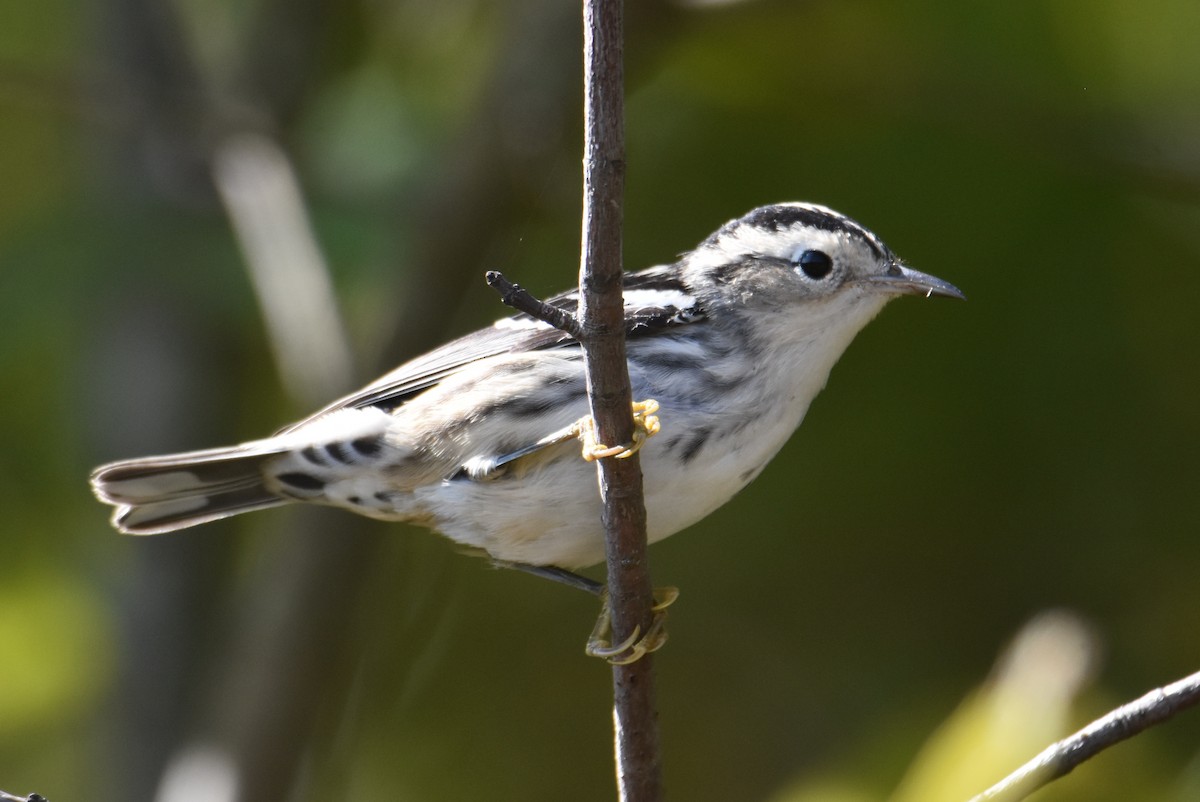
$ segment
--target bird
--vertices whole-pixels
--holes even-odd
[[[97,499],[115,507],[111,522],[121,532],[139,535],[164,533],[255,510],[297,503],[320,503],[375,518],[424,525],[500,564],[569,573],[605,560],[597,471],[581,455],[578,441],[589,412],[581,345],[571,335],[527,314],[516,314],[412,359],[359,390],[268,437],[228,447],[119,461],[100,466],[90,476]],[[639,416],[648,541],[657,542],[705,518],[754,480],[789,439],[852,339],[891,300],[905,294],[966,298],[953,284],[907,266],[871,230],[822,204],[791,202],[762,206],[725,224],[674,262],[623,275],[628,370],[635,398],[646,399]],[[572,314],[579,308],[578,290],[547,298],[549,304]]]

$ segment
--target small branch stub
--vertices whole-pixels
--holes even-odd
[[[548,324],[572,336],[577,340],[583,341],[582,328],[578,320],[568,312],[538,299],[522,287],[510,281],[500,271],[489,271],[484,275],[488,285],[500,293],[502,303]]]

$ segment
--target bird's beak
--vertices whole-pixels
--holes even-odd
[[[927,297],[941,296],[965,300],[965,295],[953,285],[939,278],[893,262],[888,273],[869,277],[868,282],[886,291],[901,294],[919,294]]]

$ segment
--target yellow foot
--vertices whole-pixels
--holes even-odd
[[[586,655],[603,659],[614,665],[626,665],[636,661],[646,654],[656,651],[664,645],[668,638],[665,626],[667,616],[666,609],[678,598],[679,590],[670,586],[653,590],[652,622],[645,635],[641,634],[640,626],[636,627],[633,633],[620,644],[612,645],[612,623],[610,602],[607,589],[601,592],[602,609],[585,648]]]
[[[660,431],[660,420],[655,414],[659,408],[659,403],[651,398],[641,402],[633,402],[632,407],[634,430],[631,443],[611,447],[598,442],[593,418],[589,415],[579,420],[575,425],[576,435],[583,443],[582,455],[585,460],[590,461],[612,457],[621,459],[630,457],[640,449],[646,440]]]

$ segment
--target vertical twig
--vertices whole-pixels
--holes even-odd
[[[632,441],[631,391],[626,358],[622,294],[621,228],[624,175],[623,66],[623,0],[584,0],[585,124],[584,182],[580,312],[590,405],[601,443],[623,443]],[[639,459],[598,460],[599,479],[604,508],[608,586],[612,614],[613,642],[622,642],[638,628],[645,633],[651,622],[652,589],[646,559],[646,521]],[[619,799],[637,802],[662,799],[662,783],[652,657],[647,656],[628,665],[613,667],[615,740]]]

